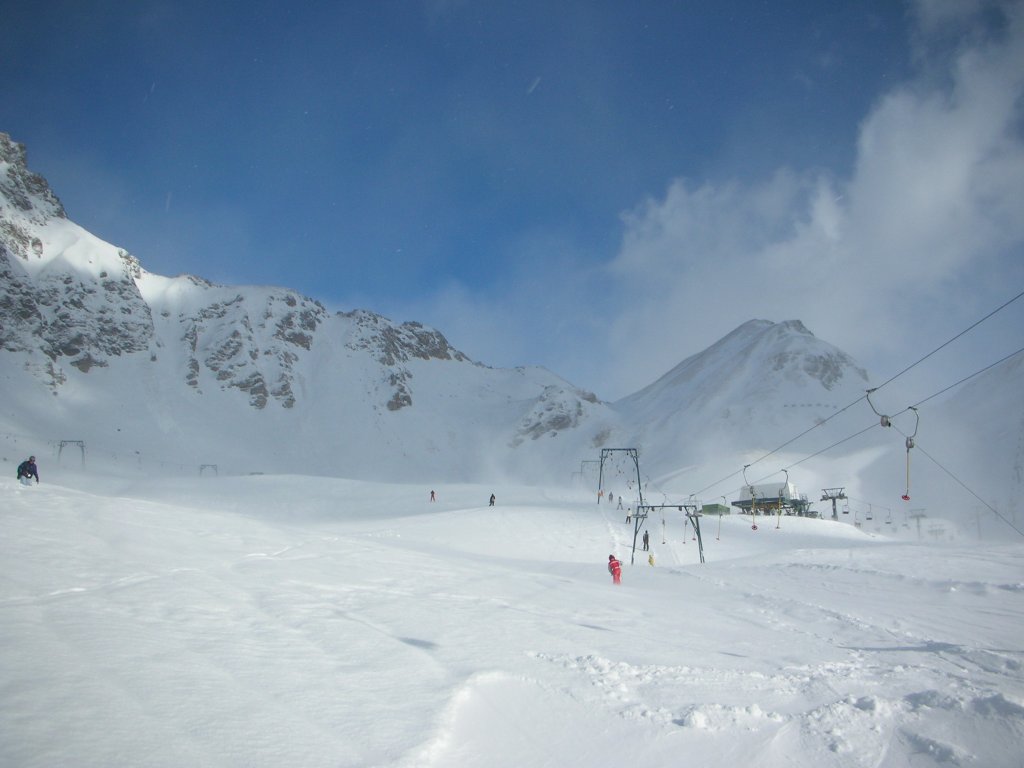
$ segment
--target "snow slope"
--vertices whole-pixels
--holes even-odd
[[[607,506],[575,492],[517,486],[440,485],[433,504],[427,486],[282,476],[157,479],[104,476],[43,467],[43,485],[26,487],[0,479],[0,764],[7,766],[455,766],[763,766],[1018,766],[1024,730],[1024,546],[1018,543],[972,547],[918,543],[912,528],[901,541],[827,521],[787,518],[751,529],[749,518],[703,518],[704,565],[698,563],[697,543],[678,517],[650,521],[656,565],[629,564],[633,528]],[[613,587],[603,566],[610,551],[627,562],[623,586]]]

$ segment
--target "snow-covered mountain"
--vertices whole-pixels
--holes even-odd
[[[646,388],[618,402],[615,407],[633,425],[640,426],[632,440],[647,443],[648,452],[664,454],[683,441],[690,449],[680,457],[687,463],[698,462],[702,454],[743,451],[757,452],[769,449],[802,428],[824,421],[844,406],[862,395],[869,385],[867,373],[846,354],[816,337],[798,320],[776,323],[764,320],[750,320],[701,353],[687,359]]]
[[[405,470],[416,476],[472,477],[484,472],[492,454],[502,466],[516,450],[546,434],[579,426],[588,410],[605,408],[593,397],[542,369],[495,370],[470,360],[436,331],[415,322],[396,323],[370,311],[331,312],[314,300],[283,288],[218,286],[195,276],[164,277],[148,273],[134,256],[103,241],[71,222],[45,180],[27,169],[25,148],[0,134],[0,301],[3,372],[16,406],[9,415],[9,431],[87,438],[96,448],[134,452],[154,428],[165,437],[163,456],[146,458],[187,465],[202,462],[255,471],[278,470],[373,475],[403,455]]]
[[[867,373],[846,354],[815,336],[798,321],[751,320],[636,393],[611,404],[542,368],[493,369],[453,349],[442,333],[415,322],[396,322],[369,311],[332,312],[314,299],[284,288],[217,285],[192,275],[165,277],[147,272],[137,257],[92,235],[70,220],[44,178],[29,171],[24,147],[0,133],[0,377],[5,393],[0,432],[29,446],[45,441],[59,454],[62,441],[85,441],[88,455],[147,470],[242,472],[292,472],[418,482],[514,478],[531,482],[567,481],[604,447],[637,447],[643,457],[643,472],[661,491],[693,492],[814,425],[824,423],[862,395],[869,385]],[[833,453],[844,465],[793,479],[812,492],[830,483],[849,484],[861,469],[879,460],[880,445],[853,444]],[[822,441],[843,434],[850,426],[837,419],[822,430]],[[742,484],[740,478],[707,494],[713,500]],[[1009,399],[1022,374],[1012,371],[1002,395]]]

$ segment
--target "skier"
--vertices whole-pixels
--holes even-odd
[[[621,584],[621,562],[617,560],[613,554],[609,554],[608,571],[612,576],[614,584]]]
[[[35,458],[33,455],[28,459],[20,464],[17,469],[17,479],[26,485],[30,484],[31,478],[35,478],[37,485],[39,482],[39,476]]]
[[[430,492],[430,500],[431,502],[435,502],[436,498],[434,489],[433,491],[432,489]]]
[[[643,537],[643,550],[648,552],[649,548],[649,532],[645,530]]]
[[[489,506],[493,507],[495,504],[496,500],[496,496],[492,493],[489,500]]]
[[[623,499],[621,493],[618,499],[618,504],[617,509],[622,511],[623,507]]]

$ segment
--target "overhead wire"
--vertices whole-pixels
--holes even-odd
[[[909,410],[914,409],[956,387],[979,375],[1024,352],[1024,346],[1014,352],[1010,353],[999,360],[967,376],[935,393],[912,405],[908,406],[902,411],[896,414],[897,416]]]
[[[815,452],[788,465],[785,469],[788,470],[822,454],[867,432],[880,425],[877,423],[872,423],[867,427],[835,442],[830,445]],[[781,469],[761,479],[766,479],[783,470]]]
[[[937,466],[965,490],[969,493],[1006,524],[1020,535],[1024,537],[1024,532],[1010,521],[994,507],[982,498],[947,468],[933,457],[929,453],[919,446],[919,450]]]
[[[917,449],[965,490],[1017,533],[1024,536],[1024,532],[1018,528],[995,508],[986,501],[951,471],[925,450],[916,440],[913,446]],[[925,403],[1006,361],[1024,352],[1024,347],[1014,352],[989,365],[984,367],[906,408],[895,415],[900,415]],[[870,427],[853,434],[831,445],[805,457],[785,468],[787,470],[798,465],[870,430],[880,424],[874,422]],[[893,427],[906,438],[908,436],[898,427]],[[773,475],[767,475],[763,480]]]
[[[1016,295],[943,343],[897,373],[870,391],[876,391],[888,385],[1002,310],[1024,296],[1024,290]],[[746,465],[748,468],[764,460],[816,429],[822,426],[867,398],[865,394],[812,426]],[[904,409],[900,414],[934,398],[1023,351],[1023,348],[1000,360],[915,404]],[[794,466],[835,447],[867,431],[869,427],[789,466]],[[743,470],[737,470],[695,492],[698,496],[737,475]],[[776,472],[766,477],[772,477]]]
[[[919,443],[915,443],[915,448],[918,450],[965,490],[1011,528],[1023,537],[1024,532],[1015,525],[990,504],[986,501],[958,477],[924,449]]]
[[[952,384],[934,393],[897,413],[896,416],[900,415],[919,406],[979,375],[1023,352],[1024,347],[991,364],[982,368]],[[879,422],[875,422],[868,427],[838,441],[785,467],[788,470],[806,461],[830,450],[862,434],[879,425]],[[896,427],[896,430],[906,437],[908,436]],[[763,479],[771,476],[782,470],[780,469]]]
[[[783,471],[787,471],[809,460],[827,452],[843,444],[864,434],[874,428],[880,426],[880,422],[876,421],[866,427],[845,437],[786,466],[755,480],[753,484],[758,484]],[[898,416],[924,403],[925,403],[979,375],[1023,352],[1024,352],[1024,347],[1015,352],[1005,356],[999,360],[978,370],[973,373],[917,402],[914,406],[910,406],[894,415]],[[740,470],[719,481],[716,484],[723,482],[730,477],[737,474],[741,474],[742,470]],[[945,471],[949,471],[940,465],[930,456],[922,450],[922,452]],[[714,487],[712,485],[692,495],[698,495],[709,488]],[[976,494],[968,488],[964,486],[969,492],[977,498]],[[741,487],[733,490],[738,492],[743,489]],[[897,431],[906,436],[897,426]],[[993,508],[986,503],[986,507]],[[743,468],[749,468],[750,464]],[[771,454],[766,454],[764,458]],[[996,512],[997,516],[1000,513]]]
[[[1024,296],[1024,291],[1022,291],[971,325],[918,360],[897,373],[874,389],[880,389],[895,380],[938,352],[996,314],[1003,309]]]

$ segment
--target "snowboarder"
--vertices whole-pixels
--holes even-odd
[[[649,548],[649,532],[645,530],[642,541],[643,543],[643,550],[648,552]]]
[[[31,478],[34,477],[37,484],[40,482],[37,466],[35,462],[36,460],[34,456],[30,456],[28,459],[20,464],[17,469],[17,479],[26,485],[30,484]]]
[[[489,500],[489,506],[493,507],[495,504],[496,500],[496,496],[492,493]]]
[[[621,562],[617,560],[613,554],[609,554],[608,571],[612,576],[614,584],[621,584]]]

